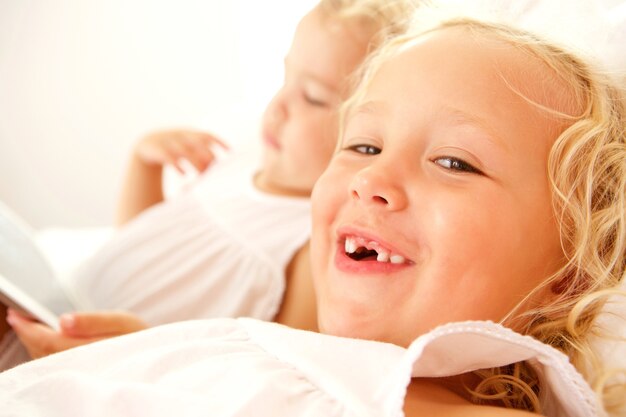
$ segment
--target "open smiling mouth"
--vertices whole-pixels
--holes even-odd
[[[346,236],[344,246],[346,255],[350,258],[356,261],[374,261],[382,263],[401,264],[409,263],[403,255],[396,254],[385,248],[377,242],[360,237],[350,236]]]

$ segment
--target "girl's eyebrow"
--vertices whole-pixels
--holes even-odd
[[[508,150],[507,141],[487,122],[482,118],[475,114],[464,111],[457,108],[447,106],[444,107],[442,112],[444,117],[456,125],[468,125],[478,130],[482,133],[481,137],[483,137],[493,145]]]
[[[349,118],[359,115],[371,115],[384,113],[388,111],[388,107],[385,102],[379,101],[366,101],[358,104],[352,108],[349,112]]]
[[[474,129],[479,133],[478,137],[484,138],[490,145],[503,149],[506,151],[510,151],[507,141],[494,129],[492,125],[478,115],[450,106],[445,106],[439,110],[438,115],[439,121],[443,120],[456,126],[468,126]],[[357,104],[350,110],[346,119],[349,120],[359,116],[371,116],[384,114],[390,111],[388,103],[376,100],[372,100]]]

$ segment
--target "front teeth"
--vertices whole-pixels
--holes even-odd
[[[369,250],[375,250],[378,254],[376,260],[384,263],[389,262],[393,264],[401,264],[406,262],[406,260],[403,256],[396,254],[392,254],[380,246],[380,244],[374,241],[368,241],[362,238],[356,237],[346,237],[344,246],[346,254],[352,254],[356,252],[358,248],[363,247]]]
[[[391,256],[390,257],[390,262],[393,264],[401,264],[405,262],[405,258],[403,256],[399,255],[393,255]]]
[[[351,254],[355,252],[358,247],[357,243],[352,239],[348,238],[345,241],[345,252],[349,254]]]

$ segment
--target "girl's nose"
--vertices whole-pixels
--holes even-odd
[[[404,209],[408,203],[408,199],[399,177],[394,177],[393,170],[388,167],[371,165],[356,173],[351,182],[349,191],[352,199],[361,203],[369,205],[373,205],[387,211],[396,211]]]

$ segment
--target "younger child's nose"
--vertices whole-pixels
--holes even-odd
[[[285,94],[281,89],[274,97],[269,104],[266,110],[267,116],[270,122],[274,124],[279,124],[283,122],[288,116],[288,109]]]

